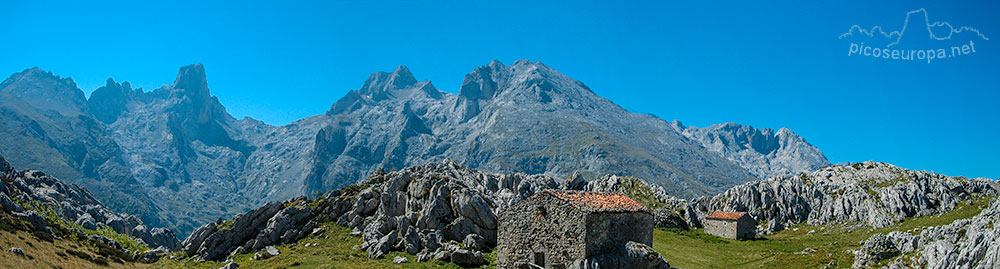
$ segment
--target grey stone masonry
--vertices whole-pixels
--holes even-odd
[[[714,212],[705,218],[704,231],[709,234],[731,239],[753,239],[756,235],[756,228],[757,222],[749,214],[733,212]]]
[[[534,268],[538,266],[546,268],[565,268],[571,266],[575,261],[588,259],[621,250],[630,240],[652,246],[653,216],[650,211],[630,198],[619,194],[602,194],[582,192],[542,191],[499,213],[497,256],[499,268]]]

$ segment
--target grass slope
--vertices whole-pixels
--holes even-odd
[[[453,264],[435,260],[422,263],[416,261],[416,257],[402,252],[393,252],[388,254],[382,259],[369,259],[364,251],[352,247],[359,245],[363,242],[359,236],[350,236],[350,229],[331,223],[326,223],[321,225],[327,232],[325,236],[310,236],[298,242],[295,246],[285,245],[276,247],[281,253],[277,256],[261,260],[252,260],[253,253],[237,255],[234,259],[242,268],[461,268]],[[225,262],[208,261],[204,262],[195,262],[187,260],[162,259],[158,262],[151,265],[155,267],[172,268],[209,268],[214,269],[224,266]],[[392,259],[397,256],[406,257],[411,262],[400,264],[394,264]],[[487,259],[492,264],[485,267],[495,268],[495,260],[492,253],[486,253]],[[318,244],[320,245],[306,247],[305,244]],[[181,252],[173,255],[183,255]]]
[[[114,259],[103,254],[99,249],[89,245],[67,240],[57,240],[49,241],[43,240],[25,231],[12,231],[0,230],[0,245],[3,249],[0,253],[0,268],[134,268],[138,266],[147,266],[144,264],[140,264]],[[20,256],[8,251],[11,247],[23,249],[26,255]]]
[[[917,233],[921,228],[948,224],[959,219],[971,218],[982,211],[993,197],[983,197],[972,201],[971,205],[961,204],[954,210],[942,215],[908,218],[890,227],[878,229],[864,228],[852,229],[842,224],[818,226],[800,224],[762,239],[750,241],[742,241],[725,239],[705,234],[702,229],[692,230],[675,230],[655,229],[654,234],[653,248],[668,260],[672,266],[684,268],[849,268],[853,263],[854,256],[852,250],[860,248],[859,242],[877,233],[887,233],[893,231],[908,231],[916,229]],[[803,252],[807,247],[815,251]]]

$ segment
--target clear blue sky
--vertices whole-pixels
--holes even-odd
[[[110,77],[150,90],[172,82],[179,66],[199,62],[205,64],[211,89],[235,117],[249,116],[276,125],[322,113],[349,90],[358,88],[372,71],[391,71],[397,65],[407,65],[419,79],[430,79],[438,88],[455,94],[465,74],[495,58],[507,64],[522,58],[538,60],[589,85],[594,91],[634,112],[655,114],[667,120],[679,119],[687,125],[702,126],[731,121],[761,127],[790,128],[824,151],[832,162],[876,160],[910,168],[963,176],[1000,178],[1000,113],[997,106],[1000,95],[1000,8],[997,1],[921,1],[829,3],[773,2],[759,3],[692,1],[697,3],[596,2],[520,3],[383,1],[375,2],[258,3],[202,1],[167,1],[153,5],[142,1],[93,4],[80,1],[1,1],[0,21],[5,37],[0,44],[0,74],[6,76],[34,65],[74,79],[87,94]],[[901,28],[906,12],[925,7],[931,19],[975,27],[992,40],[977,40],[975,54],[928,63],[895,61],[847,55],[850,41],[836,38],[853,25]]]

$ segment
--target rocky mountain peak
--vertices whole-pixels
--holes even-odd
[[[504,67],[504,65],[499,60],[495,59],[488,64],[486,66],[492,69],[498,69]]]
[[[174,90],[174,94],[189,96],[195,99],[204,99],[209,97],[210,95],[207,83],[206,73],[202,64],[198,63],[195,64],[181,67],[178,73],[172,88]]]
[[[92,92],[90,97],[87,101],[87,105],[98,120],[107,124],[113,123],[127,108],[127,104],[135,98],[134,92],[128,82],[118,83],[112,78],[108,78],[105,86],[99,88]]]
[[[437,99],[441,97],[441,93],[431,85],[429,81],[421,82],[415,78],[406,66],[400,65],[392,73],[380,72],[376,72],[369,76],[358,93],[365,96],[369,97],[374,101],[379,101],[389,99],[393,97],[410,97],[414,93],[423,92],[422,96],[425,96]]]
[[[172,110],[174,112],[183,119],[192,119],[199,124],[208,124],[214,122],[226,125],[231,121],[235,121],[226,111],[217,98],[211,95],[207,82],[205,69],[201,63],[181,67],[176,78],[174,83],[170,89],[170,94],[168,99],[175,99],[178,105],[174,106]]]
[[[0,92],[7,93],[41,110],[53,110],[65,115],[87,114],[86,99],[83,92],[71,78],[63,78],[48,71],[35,67],[14,74],[0,83]]]
[[[390,75],[390,84],[397,88],[404,88],[415,84],[418,82],[406,66],[400,64]]]
[[[475,68],[472,72],[466,75],[461,85],[459,92],[459,96],[469,100],[478,100],[491,99],[497,93],[498,85],[494,78],[494,75],[504,70],[503,65],[498,62],[499,68],[495,66],[483,66]]]
[[[487,65],[476,68],[472,73],[468,74],[463,82],[459,95],[471,100],[487,100],[503,94],[522,97],[548,104],[556,99],[567,100],[599,99],[586,85],[555,70],[539,61],[532,62],[526,59],[522,59],[507,67],[495,60]]]
[[[686,127],[677,120],[671,126],[689,138],[701,142],[705,148],[723,155],[728,159],[747,168],[753,174],[759,178],[765,178],[775,175],[785,175],[814,170],[830,164],[821,151],[787,128],[781,128],[776,132],[770,128],[757,128],[747,125],[742,125],[730,122],[702,128],[694,127]]]

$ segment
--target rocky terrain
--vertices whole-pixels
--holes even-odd
[[[457,94],[440,91],[428,81],[418,81],[406,67],[372,74],[360,87],[334,102],[327,113],[302,119],[283,126],[272,126],[250,118],[234,119],[210,92],[205,68],[199,64],[181,67],[173,83],[153,90],[133,89],[129,83],[108,79],[106,85],[93,91],[88,100],[72,80],[35,68],[14,74],[0,84],[0,127],[10,131],[0,142],[0,152],[18,167],[44,170],[59,178],[85,186],[113,210],[138,216],[147,224],[174,228],[181,237],[220,217],[228,217],[266,203],[326,191],[356,183],[381,168],[391,170],[449,158],[465,166],[494,172],[540,174],[564,178],[579,171],[581,179],[592,180],[609,173],[646,179],[674,195],[687,198],[720,192],[734,185],[773,174],[797,173],[828,164],[821,152],[787,130],[758,129],[730,124],[725,128],[689,128],[645,114],[634,114],[599,96],[581,82],[568,77],[539,62],[520,60],[508,66],[496,61],[469,72]]]
[[[887,265],[890,268],[995,268],[1000,267],[1000,200],[994,200],[980,214],[970,219],[960,219],[950,224],[903,232],[896,231],[885,234],[877,234],[862,242],[863,247],[855,252],[855,268],[871,267],[881,261],[890,260]]]
[[[195,231],[184,243],[184,248],[190,255],[208,259],[222,259],[231,253],[249,253],[274,244],[289,243],[311,233],[323,233],[315,229],[317,222],[334,222],[352,229],[364,239],[359,248],[364,249],[371,258],[382,258],[391,251],[403,251],[416,255],[420,261],[439,259],[465,266],[477,266],[485,262],[482,252],[496,246],[497,228],[496,210],[506,207],[540,190],[561,187],[557,181],[544,175],[500,174],[486,173],[463,167],[449,160],[441,163],[431,163],[391,172],[378,171],[357,185],[331,192],[315,200],[299,198],[283,203],[271,203],[228,221],[208,224]],[[231,229],[219,229],[226,222],[231,223]]]
[[[606,176],[586,182],[578,173],[564,180],[543,175],[505,174],[484,172],[462,166],[448,159],[389,172],[379,170],[357,184],[330,192],[315,199],[301,197],[281,203],[274,202],[226,221],[220,220],[201,227],[184,242],[184,251],[200,260],[224,260],[233,254],[246,253],[267,257],[269,246],[293,243],[310,234],[323,234],[319,224],[332,222],[353,230],[353,234],[361,237],[363,242],[355,247],[366,252],[369,258],[381,259],[395,251],[409,253],[421,262],[436,259],[464,266],[477,266],[485,263],[485,253],[497,245],[497,212],[537,192],[548,189],[585,191],[626,194],[654,210],[655,226],[667,228],[699,228],[708,212],[719,210],[747,211],[760,221],[759,232],[765,233],[775,232],[795,224],[806,223],[812,225],[845,224],[852,229],[887,227],[906,218],[943,214],[972,199],[997,196],[997,182],[985,179],[955,178],[927,172],[907,170],[883,163],[868,162],[845,166],[834,166],[792,176],[782,176],[744,184],[712,197],[707,196],[690,201],[669,196],[662,187],[634,177]],[[658,258],[646,261],[657,265]],[[615,261],[634,260],[617,257]]]
[[[120,253],[122,257],[138,260],[155,260],[168,251],[180,249],[180,243],[169,229],[148,227],[136,216],[116,213],[107,208],[86,189],[74,184],[67,184],[40,171],[32,170],[17,171],[0,155],[0,198],[4,227],[29,231],[37,237],[47,240],[63,240],[68,239],[86,241],[92,244],[104,246]],[[144,252],[124,247],[128,243],[137,243],[153,249]],[[120,242],[105,235],[111,232],[127,237],[130,242]]]
[[[307,235],[324,232],[315,228],[319,222],[333,222],[352,229],[363,238],[363,243],[357,247],[367,252],[370,258],[382,258],[392,251],[400,251],[415,255],[420,262],[433,259],[449,261],[462,266],[476,266],[486,263],[483,253],[497,246],[497,212],[537,192],[548,189],[584,189],[597,191],[603,186],[614,185],[618,177],[612,176],[587,183],[578,177],[564,182],[545,175],[528,175],[520,173],[502,174],[483,172],[461,166],[450,160],[390,172],[378,171],[356,185],[333,191],[315,200],[297,198],[284,203],[271,203],[230,220],[207,224],[194,232],[184,243],[184,249],[189,255],[205,260],[223,260],[230,254],[259,251],[273,244],[290,243]],[[646,253],[638,245],[628,253]]]
[[[798,223],[821,225],[833,223],[846,223],[860,227],[877,228],[888,227],[906,218],[939,215],[952,210],[959,204],[976,198],[1000,195],[1000,184],[993,180],[952,177],[924,171],[907,170],[888,164],[869,161],[846,166],[835,166],[825,167],[812,172],[795,175],[779,176],[738,185],[720,194],[700,197],[692,200],[680,199],[667,194],[662,187],[631,177],[606,176],[600,179],[580,184],[576,189],[582,189],[587,191],[623,193],[654,209],[657,227],[670,228],[699,228],[708,212],[727,211],[747,212],[759,222],[758,232],[763,234],[772,233]]]
[[[780,230],[789,225],[802,222],[818,225],[834,222],[858,223],[870,227],[885,227],[908,217],[935,215],[950,211],[959,203],[969,199],[986,195],[996,195],[998,190],[997,182],[987,179],[972,179],[951,177],[930,172],[908,170],[888,164],[868,161],[847,166],[835,166],[797,175],[781,176],[743,184],[710,198],[701,198],[693,201],[699,212],[718,211],[747,211],[760,222],[759,232],[768,233]]]

